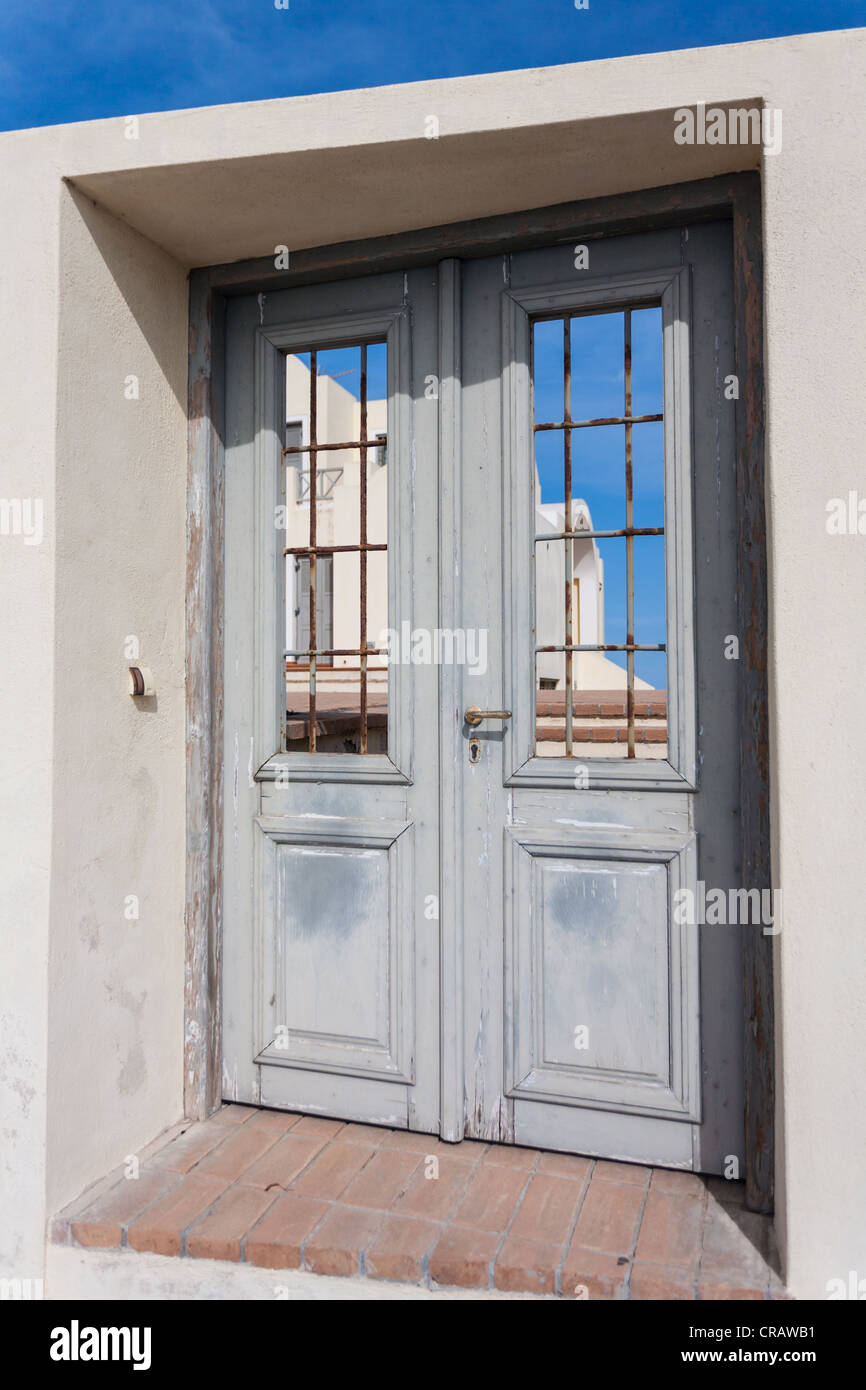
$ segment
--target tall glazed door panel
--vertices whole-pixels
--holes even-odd
[[[229,308],[227,331],[225,630],[225,751],[224,1092],[225,1098],[426,1130],[439,1126],[438,941],[424,903],[437,887],[438,825],[435,673],[430,667],[388,660],[388,630],[435,626],[437,606],[437,412],[423,385],[435,356],[435,272],[420,271],[236,299]]]
[[[742,1152],[742,989],[740,927],[694,925],[683,906],[700,900],[699,882],[727,890],[738,887],[736,662],[726,658],[726,636],[737,633],[733,405],[722,388],[733,367],[730,228],[720,224],[593,241],[584,257],[571,245],[462,264],[462,507],[485,520],[463,531],[461,601],[464,626],[487,628],[489,657],[484,678],[463,678],[461,703],[511,715],[459,731],[463,861],[465,1124],[473,1136],[712,1171]],[[470,736],[481,750],[468,757]]]

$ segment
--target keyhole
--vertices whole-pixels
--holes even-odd
[[[481,741],[476,737],[472,737],[469,742],[469,758],[470,764],[478,764],[481,754]]]

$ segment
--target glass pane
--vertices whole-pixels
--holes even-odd
[[[582,758],[666,757],[666,651],[642,651],[641,646],[666,646],[665,536],[626,536],[626,527],[664,530],[664,442],[662,422],[626,425],[626,342],[630,333],[632,347],[631,416],[662,412],[662,311],[654,308],[537,322],[533,326],[533,371],[536,475],[535,630],[536,756]],[[573,536],[565,536],[569,447]],[[627,496],[626,449],[629,433],[632,446],[632,499]],[[567,428],[569,421],[612,419],[615,423]],[[571,351],[570,380],[566,344]],[[621,532],[611,537],[593,532]]]
[[[571,420],[585,420],[623,416],[624,411],[624,322],[621,312],[577,317],[571,320],[572,390]]]
[[[664,644],[666,631],[666,599],[664,537],[636,537],[634,542],[635,608],[636,643],[648,645]],[[654,653],[637,653],[635,670],[642,674],[648,669],[643,665]]]
[[[547,320],[536,323],[533,338],[533,374],[535,418],[537,422],[558,422],[564,419],[563,320]]]
[[[575,529],[611,530],[624,528],[626,521],[625,485],[625,426],[602,426],[572,431],[572,496],[586,504],[583,508],[573,507],[573,522]],[[585,513],[586,526],[581,522],[580,511]]]
[[[315,350],[286,356],[285,564],[287,751],[327,753],[374,753],[387,751],[388,674],[386,657],[368,654],[388,628],[388,472],[394,458],[387,445],[387,347],[382,343]],[[311,408],[311,371],[315,370],[315,420]],[[362,465],[362,437],[372,441]]]
[[[666,640],[666,586],[664,536],[654,537],[636,537],[634,541],[635,606],[636,643],[648,645],[664,644]],[[666,703],[666,652],[638,651],[635,655],[635,708],[638,757],[667,758]]]
[[[633,464],[634,526],[640,528],[664,528],[664,446],[663,423],[641,423],[633,427]]]
[[[663,413],[663,363],[662,312],[660,306],[631,311],[632,339],[632,415],[659,414]]]

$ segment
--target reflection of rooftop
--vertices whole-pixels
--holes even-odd
[[[626,692],[622,690],[600,690],[582,691],[576,688],[573,693],[573,712],[575,718],[592,719],[626,718]],[[652,690],[647,694],[639,691],[635,692],[635,717],[648,719],[666,719],[666,691]],[[565,707],[565,691],[538,691],[536,705],[537,717],[564,717]]]
[[[350,735],[358,730],[360,721],[360,687],[334,692],[318,692],[316,702],[316,738],[326,738],[331,735]],[[286,737],[288,743],[307,740],[309,735],[309,689],[300,689],[289,692],[287,704]],[[367,691],[367,728],[371,729],[387,729],[387,693]]]
[[[573,691],[573,739],[575,744],[625,744],[628,740],[627,715],[627,693],[623,690],[598,690],[584,691],[577,689]],[[667,740],[667,722],[666,691],[636,691],[634,696],[635,744],[665,744]],[[565,691],[538,691],[536,702],[537,719],[536,738],[538,743],[563,745],[565,737]]]
[[[627,699],[625,690],[575,690],[573,703],[574,738],[577,743],[623,743],[627,741]],[[360,703],[358,689],[333,692],[319,692],[317,699],[317,734],[321,736],[347,734],[356,729],[359,721]],[[635,737],[637,743],[666,743],[666,691],[654,690],[648,693],[635,691],[634,710],[636,724]],[[546,743],[562,743],[565,731],[565,691],[540,691],[536,697],[537,739]],[[287,738],[291,742],[308,738],[309,695],[307,690],[291,691],[287,709]],[[370,691],[368,695],[368,725],[370,729],[384,729],[387,725],[387,693]]]

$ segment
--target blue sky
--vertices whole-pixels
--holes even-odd
[[[0,130],[162,110],[244,101],[749,40],[864,24],[864,0],[730,0],[712,5],[691,0],[589,0],[588,10],[575,10],[574,0],[297,0],[280,10],[269,0],[2,0],[0,7]]]

